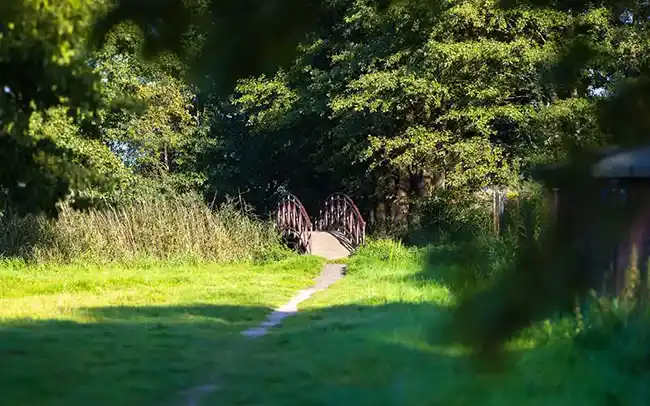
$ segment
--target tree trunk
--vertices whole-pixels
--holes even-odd
[[[433,188],[445,188],[446,183],[446,175],[444,170],[440,170],[435,172],[434,172],[432,176],[433,184]]]
[[[386,209],[386,204],[384,199],[377,199],[376,204],[374,211],[376,224],[375,225],[375,229],[379,234],[385,233],[386,229],[387,220]]]
[[[415,175],[414,190],[414,195],[418,197],[426,197],[431,196],[434,190],[439,188],[443,188],[445,183],[445,175],[443,171],[434,171],[427,169],[423,169],[419,174]]]
[[[387,204],[388,198],[386,195],[387,189],[385,172],[383,169],[379,169],[373,172],[374,184],[375,190],[373,200],[373,207],[370,221],[371,221],[372,230],[381,234],[386,231],[387,219]]]
[[[408,222],[408,216],[410,209],[410,203],[409,199],[410,191],[410,175],[402,172],[398,177],[395,183],[395,195],[396,197],[393,203],[394,209],[394,214],[393,218],[396,226],[405,226]]]
[[[170,168],[169,164],[169,160],[167,147],[166,143],[163,147],[163,160],[164,168],[166,172],[169,172]]]
[[[395,195],[396,187],[396,181],[393,176],[389,176],[386,180],[386,187],[384,192],[386,209],[388,209],[387,218],[388,223],[393,223],[397,215],[397,211]]]

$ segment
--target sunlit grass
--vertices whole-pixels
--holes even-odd
[[[283,303],[298,290],[310,285],[322,265],[322,260],[305,257],[296,257],[269,265],[192,265],[125,267],[113,266],[104,268],[74,266],[60,267],[6,268],[0,270],[0,405],[148,405],[169,404],[182,390],[201,383],[243,341],[238,332],[260,323],[271,308]]]

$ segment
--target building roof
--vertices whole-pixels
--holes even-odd
[[[592,168],[592,176],[599,178],[650,178],[650,146],[644,146],[639,148],[623,150],[620,149],[612,152],[596,163]]]
[[[642,146],[643,147],[623,149],[624,148],[612,147],[602,149],[596,152],[600,157],[591,168],[591,173],[594,178],[650,178],[650,145]],[[537,174],[548,172],[552,172],[566,168],[569,162],[560,162],[556,163],[536,166],[533,171],[533,178]]]

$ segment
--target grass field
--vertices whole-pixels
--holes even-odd
[[[271,307],[281,304],[296,291],[309,285],[323,262],[312,258],[293,258],[267,266],[151,266],[147,267],[6,269],[0,270],[0,404],[15,406],[68,405],[187,405],[182,390],[210,383],[215,390],[205,396],[200,405],[448,406],[647,405],[650,398],[649,334],[626,333],[615,338],[577,345],[571,330],[551,324],[536,329],[515,343],[499,374],[474,362],[463,349],[446,341],[445,323],[448,307],[453,305],[453,293],[443,286],[450,276],[463,271],[462,266],[449,260],[443,247],[430,251],[440,257],[435,269],[423,268],[423,252],[388,242],[373,243],[348,261],[349,271],[345,278],[301,305],[301,312],[263,338],[247,341],[239,332],[260,322]]]
[[[179,392],[200,383],[209,376],[242,340],[238,332],[260,322],[271,308],[285,302],[297,290],[309,285],[320,269],[323,261],[305,257],[290,259],[267,266],[238,265],[234,266],[201,265],[195,266],[76,267],[0,268],[0,404],[9,406],[146,405],[180,404]]]

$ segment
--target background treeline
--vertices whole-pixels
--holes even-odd
[[[137,18],[113,26],[99,48],[88,47],[93,22],[113,4],[107,0],[95,0],[83,6],[64,1],[42,7],[27,0],[8,14],[0,55],[17,62],[1,73],[8,78],[0,102],[15,109],[2,124],[7,134],[22,134],[25,158],[5,160],[2,253],[65,259],[89,251],[112,257],[186,255],[215,260],[229,250],[212,241],[199,251],[193,239],[209,240],[217,228],[227,228],[233,204],[222,215],[215,208],[233,199],[246,202],[246,226],[265,218],[280,193],[287,190],[299,196],[312,214],[329,193],[343,190],[357,202],[373,232],[399,236],[413,242],[428,242],[435,236],[461,232],[472,235],[493,230],[491,189],[510,190],[510,196],[539,196],[539,188],[529,184],[527,171],[536,164],[561,160],[576,150],[607,144],[614,118],[603,125],[602,109],[635,78],[643,78],[648,53],[647,24],[641,3],[612,8],[604,4],[565,6],[517,4],[508,7],[491,0],[408,1],[384,10],[369,0],[330,0],[322,3],[307,35],[299,36],[299,47],[281,68],[257,69],[266,73],[255,76],[244,66],[255,58],[272,60],[273,49],[205,48],[206,34],[199,29],[185,31],[179,53],[163,52],[150,59],[141,58],[150,32],[142,31]],[[36,75],[36,68],[17,61],[35,57],[34,45],[63,68]],[[156,230],[150,240],[130,236],[122,251],[107,247],[139,227]],[[39,218],[41,210],[64,198],[60,220]],[[251,25],[247,42],[263,44],[269,39]],[[207,1],[188,2],[195,14],[212,12]],[[198,78],[189,61],[201,60],[211,73]],[[626,117],[625,130],[643,128],[640,115]],[[220,61],[239,55],[243,62],[234,73]],[[91,212],[79,215],[66,207],[94,204]],[[221,79],[234,77],[234,87],[222,87]],[[24,213],[37,213],[29,218],[38,224],[24,225]],[[173,249],[165,240],[180,242]],[[29,89],[29,80],[41,87]],[[43,96],[41,88],[54,89]]]

